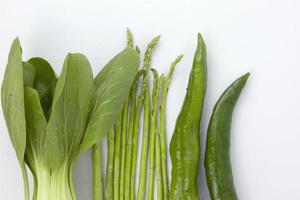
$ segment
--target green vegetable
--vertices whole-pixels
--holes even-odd
[[[25,192],[25,199],[29,200],[29,194],[25,161],[33,175],[35,185],[33,199],[42,200],[54,199],[69,200],[76,199],[72,179],[73,166],[79,154],[99,141],[108,131],[112,126],[122,108],[123,103],[128,95],[132,83],[136,74],[139,63],[139,54],[131,48],[127,48],[109,62],[94,80],[89,62],[83,54],[70,54],[66,57],[61,75],[57,79],[49,63],[41,58],[34,58],[26,62],[22,62],[21,48],[18,39],[14,39],[11,49],[1,91],[2,106],[10,137],[16,152],[23,173]],[[100,167],[98,162],[95,167]],[[93,168],[95,173],[97,169]]]
[[[114,160],[114,173],[113,171],[114,177],[114,198],[112,199],[116,200],[119,200],[120,192],[120,176],[121,164],[120,166],[121,160],[121,155],[122,131],[122,120],[123,112],[121,112],[118,117],[117,123],[116,123],[115,127],[116,131],[115,135],[115,139]]]
[[[147,169],[149,138],[150,114],[151,107],[150,102],[150,97],[149,80],[149,76],[148,72],[150,68],[151,62],[151,55],[153,50],[156,46],[161,36],[157,36],[151,40],[147,47],[144,58],[144,64],[143,69],[147,71],[147,75],[144,77],[143,84],[143,88],[147,88],[145,92],[144,103],[143,107],[144,107],[143,129],[142,145],[141,150],[140,168],[139,177],[138,191],[137,198],[139,200],[144,200],[146,193],[146,189]]]
[[[149,73],[151,62],[151,55],[161,36],[154,37],[147,47],[144,57],[143,69],[139,70],[140,50],[134,44],[132,32],[127,28],[127,47],[108,62],[94,79],[88,58],[79,53],[69,53],[65,59],[61,74],[57,77],[50,64],[42,58],[34,57],[26,61],[22,61],[22,51],[18,38],[13,41],[10,51],[1,90],[2,107],[10,138],[22,171],[24,184],[25,200],[30,200],[27,166],[30,170],[34,181],[32,200],[77,200],[73,179],[73,170],[79,154],[92,147],[92,200],[112,199],[117,200],[140,200],[149,199],[196,200],[200,199],[197,180],[200,160],[200,124],[206,89],[207,74],[206,61],[206,48],[202,36],[198,33],[198,41],[186,94],[171,140],[169,149],[172,166],[170,188],[168,181],[166,132],[166,108],[169,86],[176,64],[183,58],[181,54],[172,63],[167,76],[159,75],[157,70],[153,69],[153,88],[150,92]],[[238,79],[227,88],[216,104],[209,124],[205,160],[206,175],[211,198],[215,200],[237,200],[232,174],[229,149],[230,143],[230,129],[233,110],[240,94],[249,76],[249,72]],[[103,187],[102,172],[102,147],[101,139],[107,135],[107,154],[105,187]],[[143,122],[141,152],[138,156],[140,123],[143,110]],[[136,182],[137,160],[140,155],[139,181],[136,195]],[[158,197],[154,198],[154,186]]]
[[[156,70],[152,70],[154,77],[153,83],[152,100],[152,108],[150,118],[150,139],[149,146],[150,144],[149,153],[150,151],[149,160],[149,165],[148,194],[148,198],[146,199],[152,200],[153,198],[154,185],[155,171],[155,150],[156,144],[155,146],[156,141],[157,125],[157,115],[158,109],[159,91],[162,85],[163,80],[164,78],[163,76],[159,77],[158,78],[158,74]],[[161,185],[158,186],[158,191],[161,191]],[[161,196],[161,193],[157,194]]]
[[[94,82],[96,87],[95,94],[92,101],[94,106],[93,107],[89,123],[88,124],[85,136],[80,146],[80,152],[81,152],[87,149],[105,136],[111,127],[118,115],[122,109],[123,104],[128,95],[139,65],[139,56],[137,52],[131,48],[127,48],[120,53],[110,61],[96,77]]]
[[[51,115],[47,123],[40,104],[38,93],[33,89],[25,90],[25,94],[32,98],[25,98],[25,102],[27,129],[27,141],[32,141],[31,147],[34,151],[26,151],[26,157],[35,162],[30,165],[37,177],[37,199],[51,199],[55,198],[72,199],[72,193],[69,186],[69,172],[71,163],[74,161],[84,130],[88,113],[89,103],[93,89],[92,72],[87,60],[82,54],[69,54],[65,60],[62,73],[58,80],[54,96]],[[35,130],[36,127],[40,129]],[[71,91],[77,91],[76,93]]]
[[[221,96],[215,106],[210,121],[209,125],[206,145],[205,166],[206,172],[206,176],[211,198],[213,200],[238,200],[234,186],[231,166],[230,161],[230,154],[229,150],[230,146],[230,132],[232,116],[233,110],[242,90],[244,87],[250,74],[247,73],[232,83],[225,91]]]
[[[134,82],[133,83],[130,94],[130,114],[129,125],[127,143],[126,150],[126,154],[125,173],[125,200],[129,200],[131,197],[130,191],[131,177],[132,160],[133,150],[134,129],[136,113],[139,113],[141,108],[140,107],[137,111],[136,99],[139,79],[144,75],[144,70],[140,70],[137,74]]]
[[[123,51],[112,59],[103,69],[94,80],[97,90],[96,88],[95,100],[101,104],[93,108],[94,117],[91,113],[91,126],[87,128],[87,134],[91,131],[90,137],[85,141],[88,141],[94,139],[94,135],[100,136],[100,140],[108,131],[122,109],[123,102],[125,101],[127,97],[132,83],[136,74],[137,69],[139,64],[139,57],[137,52],[132,49],[133,48],[128,47]],[[106,130],[106,132],[102,132],[101,130]],[[126,80],[130,78],[130,82]],[[118,98],[122,95],[122,99]],[[92,178],[98,179],[96,176]],[[94,191],[98,191],[95,188]],[[112,114],[114,115],[112,118]]]
[[[45,60],[43,58],[35,57],[27,61],[34,69],[35,78],[34,79],[34,85],[29,87],[35,88],[38,91],[43,111],[48,120],[51,113],[50,114],[50,109],[52,105],[52,103],[56,81],[57,81],[56,76],[50,64]]]
[[[26,129],[25,114],[24,103],[23,74],[22,57],[21,48],[17,37],[13,42],[9,54],[8,61],[2,85],[1,92],[1,100],[3,109],[3,113],[6,121],[8,131],[10,135],[11,140],[15,150],[20,164],[24,163],[24,158],[26,142]]]
[[[127,46],[133,48],[134,44],[133,39],[133,35],[130,29],[128,27],[127,29]]]
[[[158,115],[158,111],[156,111],[156,116],[152,116],[155,121],[152,122],[155,124],[154,130],[155,138],[155,161],[156,177],[157,197],[158,200],[162,200],[164,199],[163,188],[162,166],[161,153],[161,145],[159,129],[157,121]],[[154,95],[153,93],[153,98],[152,103],[153,101],[153,106],[157,106],[157,110],[159,106],[159,100],[161,92],[161,90],[163,86],[165,78],[163,74],[156,80],[155,89],[156,89]],[[154,69],[151,70],[155,73],[153,74],[157,74]],[[154,78],[157,79],[157,77]]]
[[[191,199],[195,200],[199,198],[197,179],[199,167],[200,151],[200,143],[199,139],[200,123],[204,98],[206,90],[206,51],[204,42],[201,35],[198,33],[198,45],[195,53],[192,70],[190,76],[186,94],[182,108],[176,122],[175,130],[171,139],[170,148],[170,156],[172,164],[170,197],[172,200],[179,199]]]
[[[144,104],[144,110],[143,123],[142,148],[141,146],[140,167],[139,178],[138,193],[137,198],[138,200],[142,200],[145,198],[146,192],[146,183],[147,171],[148,151],[149,136],[150,116],[150,100],[149,85],[148,81],[144,83],[146,89],[145,93]]]
[[[114,191],[113,183],[114,173],[113,175],[114,169],[114,150],[115,134],[114,127],[112,127],[107,136],[107,159],[106,178],[106,186],[105,195],[105,199],[113,199],[113,195]]]
[[[29,200],[29,190],[28,179],[26,169],[24,162],[24,158],[26,145],[26,125],[24,103],[23,74],[22,53],[18,37],[13,42],[9,52],[8,61],[6,68],[4,77],[1,89],[1,99],[3,111],[9,134],[11,141],[16,153],[20,166],[21,166],[24,183],[25,200]],[[24,80],[26,80],[25,76]]]
[[[93,200],[103,200],[103,189],[102,170],[102,146],[100,142],[92,146],[92,174],[93,174],[92,178],[93,192],[92,190],[93,196]]]
[[[137,88],[137,83],[136,83],[138,80],[140,75],[137,75],[131,89],[130,94],[126,102],[125,103],[123,110],[122,131],[122,149],[123,147],[122,154],[121,168],[120,187],[120,198],[121,200],[125,199],[129,199],[130,195],[129,191],[130,189],[130,178],[128,174],[129,172],[130,174],[130,168],[131,162],[130,151],[132,140],[132,135],[134,120],[134,115],[131,114],[134,113],[135,107],[136,92]],[[132,32],[127,27],[127,46],[133,48],[134,45]],[[127,121],[128,116],[129,114],[129,121]],[[129,111],[130,109],[130,113],[128,113]],[[130,161],[127,160],[130,159]],[[128,131],[127,129],[128,126]]]
[[[24,86],[33,87],[34,87],[35,75],[36,77],[34,66],[27,62],[22,62],[23,68],[23,82]]]
[[[136,179],[136,171],[137,157],[138,149],[139,133],[139,129],[140,117],[143,105],[145,94],[147,91],[148,90],[147,85],[143,85],[143,87],[141,93],[138,98],[136,105],[136,111],[134,114],[134,119],[133,134],[133,138],[132,157],[132,161],[131,172],[130,177],[131,175],[130,188],[130,193],[131,197],[129,197],[133,200],[135,199],[135,189],[136,183],[135,185]],[[147,72],[144,70],[140,70],[143,72],[143,76],[145,77]]]
[[[165,80],[161,102],[160,111],[160,134],[161,150],[162,174],[164,199],[169,199],[168,174],[167,163],[167,156],[166,137],[166,127],[165,123],[166,119],[166,104],[167,96],[171,79],[173,73],[175,69],[175,67],[181,60],[183,56],[184,55],[181,55],[176,58],[174,62],[172,62],[169,72]]]
[[[128,118],[128,109],[129,111],[128,99],[127,99],[124,104],[122,115],[122,141],[121,161],[121,165],[120,182],[120,199],[122,200],[124,199],[125,181],[125,174],[126,156],[126,142],[127,136]]]

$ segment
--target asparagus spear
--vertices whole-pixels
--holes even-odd
[[[102,147],[100,142],[99,142],[93,146],[92,155],[92,182],[93,188],[92,186],[93,194],[93,200],[103,200],[103,193],[102,174]]]
[[[114,173],[113,175],[114,165],[114,152],[115,134],[114,127],[112,127],[107,136],[107,159],[106,178],[106,186],[105,195],[105,199],[113,199],[114,188],[113,187],[113,179]]]
[[[155,169],[155,137],[157,122],[158,99],[158,92],[157,92],[159,85],[159,79],[158,74],[156,70],[152,70],[153,72],[154,78],[153,82],[152,99],[152,107],[150,120],[150,144],[149,148],[150,153],[149,158],[149,170],[148,189],[148,200],[152,200],[153,198],[154,185]]]
[[[129,97],[128,100],[126,100],[123,110],[122,129],[122,140],[121,165],[120,185],[120,200],[126,199],[125,198],[125,187],[126,177],[125,173],[126,169],[126,158],[127,140],[128,130],[126,129],[130,127],[131,126],[127,124],[129,123],[129,124],[131,123],[127,121],[129,109]],[[133,48],[134,43],[133,41],[133,37],[132,33],[128,27],[127,29],[127,46]],[[132,121],[132,119],[129,119],[129,121]]]
[[[166,118],[166,101],[169,88],[170,81],[176,65],[180,62],[183,56],[182,54],[175,59],[172,63],[164,84],[162,97],[161,101],[160,112],[160,135],[161,149],[162,169],[163,187],[164,193],[164,197],[165,199],[169,199],[168,175],[167,164],[167,156],[166,137],[166,124],[165,126]]]
[[[120,154],[122,130],[122,119],[123,113],[121,112],[118,117],[117,123],[116,126],[115,142],[114,159],[114,198],[112,199],[116,200],[119,200],[120,190],[120,160],[121,162]]]
[[[140,164],[139,180],[138,191],[137,199],[140,200],[144,200],[146,192],[147,169],[148,156],[149,136],[150,112],[151,107],[150,102],[149,78],[148,72],[150,68],[151,62],[151,55],[153,50],[157,44],[161,36],[157,36],[151,40],[147,47],[144,58],[144,66],[143,68],[147,71],[147,75],[145,77],[143,81],[143,87],[146,87],[147,89],[145,93],[144,105],[144,109],[143,130],[143,135],[141,151],[141,155]]]
[[[159,133],[159,128],[157,122],[158,116],[158,112],[156,112],[155,120],[156,124],[154,132],[155,134],[155,162],[157,190],[157,198],[158,200],[162,200],[164,199],[163,188],[162,166],[161,153],[161,143]],[[155,99],[152,101],[154,102],[153,105],[157,104],[157,110],[159,106],[159,104],[158,104],[161,92],[161,90],[163,86],[165,78],[163,74],[162,74],[159,79],[157,85],[158,83],[155,93]]]
[[[141,93],[138,99],[136,112],[135,115],[134,129],[133,144],[132,164],[131,173],[131,183],[130,187],[131,193],[130,191],[131,196],[131,200],[134,200],[135,198],[135,192],[136,172],[137,156],[138,150],[139,132],[139,128],[140,116],[143,105],[145,94],[148,89],[147,85],[145,84],[142,89]],[[144,72],[144,78],[146,74],[146,73],[145,69]]]
[[[140,77],[144,74],[144,70],[140,70],[137,74],[134,82],[131,89],[130,96],[130,111],[128,135],[127,145],[126,148],[126,152],[125,177],[125,200],[129,200],[130,198],[130,190],[131,172],[132,156],[133,148],[133,144],[134,126],[134,122],[136,110],[136,101],[137,91],[138,81]]]
[[[121,165],[120,182],[120,200],[123,200],[124,198],[124,192],[125,186],[124,188],[125,182],[125,170],[126,156],[125,152],[126,146],[127,133],[128,119],[128,110],[129,108],[128,99],[127,99],[124,104],[122,115],[122,142],[121,146],[122,144],[121,150],[122,148],[121,155]]]

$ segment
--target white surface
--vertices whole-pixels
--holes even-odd
[[[220,94],[233,80],[247,71],[251,71],[251,76],[234,112],[232,128],[232,162],[235,183],[239,198],[243,200],[300,200],[299,184],[300,176],[300,92],[299,87],[300,61],[299,57],[300,51],[300,2],[295,0],[210,1],[156,1],[150,0],[109,2],[87,1],[83,2],[75,1],[64,2],[53,0],[46,3],[36,0],[15,2],[2,0],[0,8],[0,76],[2,81],[10,45],[14,37],[19,36],[23,49],[24,60],[34,56],[41,56],[47,59],[58,73],[61,69],[64,58],[68,52],[81,52],[86,54],[92,64],[95,74],[115,54],[125,46],[125,28],[130,27],[134,34],[136,42],[143,52],[147,43],[152,37],[161,34],[162,38],[153,56],[153,65],[161,72],[167,72],[170,62],[182,52],[185,56],[177,68],[171,85],[168,102],[168,133],[170,138],[184,95],[196,42],[196,33],[201,32],[205,39],[208,51],[208,90],[203,117],[202,136],[204,136],[213,106]],[[0,122],[1,129],[0,138],[0,198],[7,200],[23,200],[22,178],[14,152],[10,143],[3,117],[1,113]],[[90,199],[89,153],[86,153],[81,159],[76,171],[76,183],[80,200]],[[200,180],[202,200],[209,200],[202,170],[202,176]]]

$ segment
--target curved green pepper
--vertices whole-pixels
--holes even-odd
[[[250,74],[248,73],[239,78],[230,85],[221,96],[214,108],[213,113],[210,120],[208,131],[206,147],[205,164],[206,176],[211,198],[213,200],[238,200],[234,186],[231,166],[230,161],[230,154],[229,150],[230,146],[230,131],[231,125],[232,115],[235,105],[242,90],[245,85]]]
[[[199,169],[200,151],[200,144],[199,133],[202,110],[206,89],[207,70],[206,67],[206,51],[205,44],[200,34],[198,34],[198,45],[194,57],[192,70],[190,74],[187,91],[181,111],[177,119],[175,128],[170,145],[170,156],[172,164],[170,197],[172,200],[179,199],[189,199],[195,200],[200,199],[198,189],[197,178]]]

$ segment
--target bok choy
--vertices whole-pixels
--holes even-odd
[[[56,76],[50,64],[42,58],[32,58],[26,62],[22,62],[22,50],[17,37],[11,47],[1,90],[1,96],[3,111],[11,141],[14,148],[23,173],[25,193],[25,200],[30,199],[25,163],[29,167],[34,179],[33,200],[76,200],[76,194],[73,188],[72,173],[74,164],[79,154],[83,152],[95,144],[109,132],[122,109],[136,75],[139,64],[139,53],[129,46],[111,60],[94,79],[89,61],[84,55],[77,53],[71,53],[66,56],[60,76]]]

